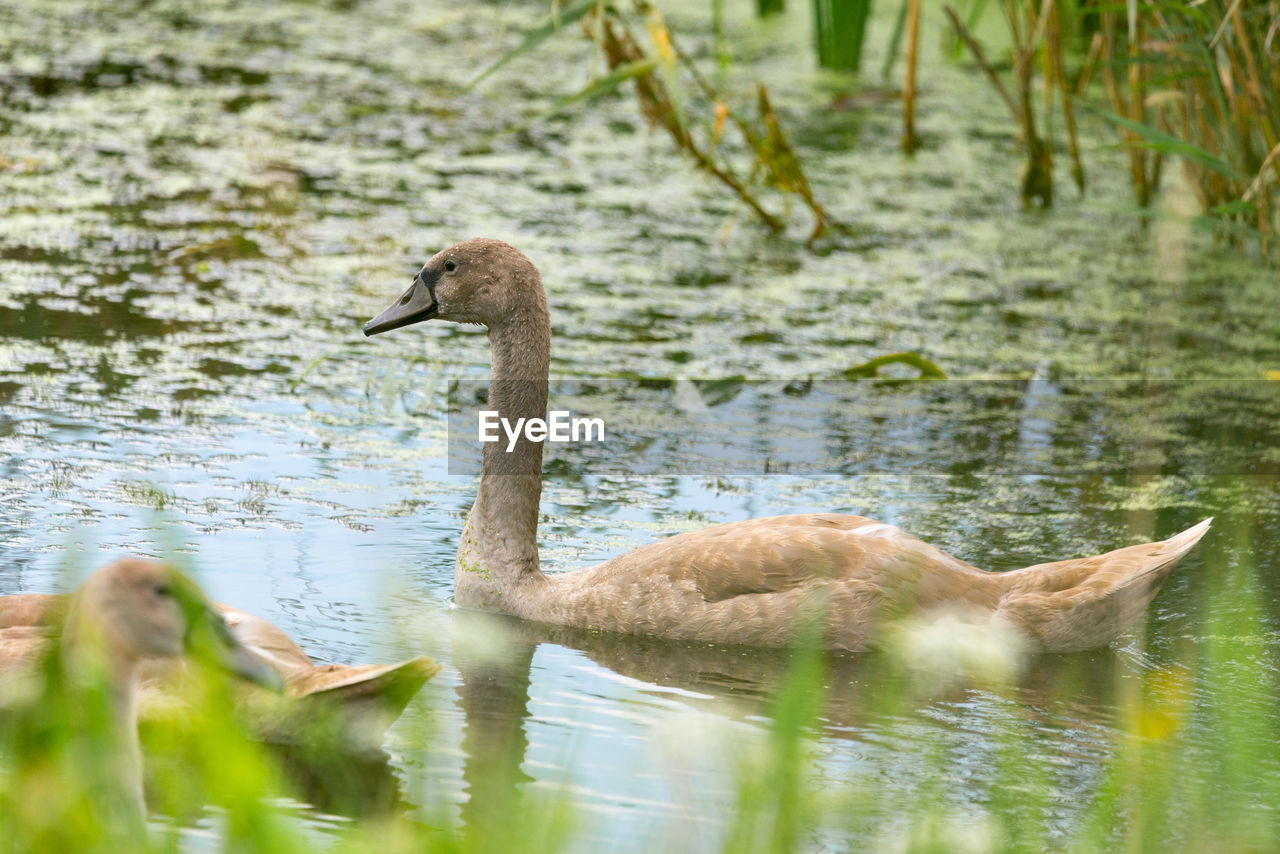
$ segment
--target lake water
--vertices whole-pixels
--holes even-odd
[[[874,407],[830,431],[860,463],[796,477],[693,468],[646,475],[566,463],[547,475],[541,532],[544,567],[577,568],[678,531],[755,516],[814,509],[861,514],[893,523],[979,566],[997,571],[1164,537],[1213,514],[1216,527],[1171,578],[1139,631],[1096,653],[1041,658],[1006,691],[941,678],[921,688],[886,659],[834,661],[812,772],[820,789],[865,783],[886,812],[908,812],[942,767],[951,811],[970,816],[1004,787],[994,735],[1012,722],[1034,735],[1055,810],[1049,832],[1066,840],[1104,779],[1129,687],[1188,668],[1217,636],[1207,614],[1256,613],[1239,689],[1273,727],[1280,607],[1279,385],[1280,293],[1276,275],[1172,215],[1145,227],[1129,210],[1123,165],[1107,127],[1085,120],[1090,195],[1080,200],[1060,167],[1058,208],[1021,211],[1010,122],[982,80],[933,56],[922,71],[922,150],[912,161],[899,154],[896,104],[845,108],[833,81],[809,70],[806,7],[769,26],[730,9],[731,91],[765,79],[820,198],[847,230],[806,251],[808,220],[797,208],[786,236],[769,236],[719,187],[694,173],[623,92],[507,135],[588,81],[593,49],[574,27],[468,92],[462,86],[545,14],[545,3],[179,3],[132,5],[48,2],[0,7],[0,594],[49,591],[119,553],[180,554],[214,596],[276,622],[321,662],[382,661],[424,652],[447,663],[389,735],[390,770],[410,814],[462,817],[493,766],[531,791],[565,791],[577,811],[579,848],[607,838],[623,849],[713,850],[720,844],[736,761],[763,743],[786,656],[549,631],[451,610],[453,555],[475,478],[448,474],[446,394],[451,380],[483,378],[489,352],[479,330],[428,324],[366,341],[359,326],[400,294],[419,265],[440,247],[470,236],[497,236],[522,248],[541,268],[551,301],[555,374],[600,379],[604,402],[682,380],[824,381],[887,351],[917,350],[961,382],[927,394],[912,385],[873,384]],[[705,53],[710,5],[667,10],[672,29]],[[877,68],[887,19],[874,22],[867,68]],[[1209,746],[1188,776],[1216,774]],[[925,26],[931,56],[940,36],[940,14]],[[1092,379],[1126,380],[1114,391],[1090,391]],[[1280,771],[1270,760],[1256,770],[1274,786]],[[1151,412],[1172,415],[1174,426],[1149,427]],[[1191,719],[1215,701],[1194,692]],[[907,697],[888,712],[879,694]],[[813,844],[839,845],[839,827]]]

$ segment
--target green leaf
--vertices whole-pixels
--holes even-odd
[[[1226,162],[1193,144],[1173,136],[1149,125],[1131,120],[1118,114],[1094,110],[1105,119],[1140,136],[1145,140],[1143,147],[1167,154],[1181,156],[1190,160],[1216,173],[1240,182],[1248,179]]]
[[[1244,214],[1253,215],[1257,213],[1257,207],[1254,203],[1241,200],[1234,200],[1213,207],[1209,212],[1214,215],[1227,217],[1239,214]]]
[[[902,0],[896,14],[891,35],[888,41],[889,48],[882,63],[880,73],[882,82],[888,82],[893,68],[899,56],[904,34],[907,9],[909,0]]]
[[[576,22],[599,5],[600,0],[583,0],[565,9],[553,12],[546,21],[527,34],[521,44],[504,55],[474,78],[464,87],[464,91],[469,91],[494,72],[515,58],[531,51],[567,25]]]
[[[552,113],[556,113],[573,104],[594,98],[615,90],[622,84],[631,79],[653,71],[658,63],[652,59],[643,59],[616,68],[608,74],[593,81],[581,90],[559,101],[553,108]]]
[[[562,99],[541,115],[508,130],[507,133],[515,133],[526,129],[533,123],[552,116],[577,103],[597,97],[617,89],[621,84],[633,78],[653,71],[657,61],[650,59],[636,61],[616,68],[608,74],[594,80],[577,92]]]
[[[867,378],[878,376],[880,368],[890,364],[899,363],[906,364],[919,370],[921,379],[946,379],[945,373],[936,364],[915,352],[900,352],[877,357],[864,363],[845,370],[843,375],[847,379]]]

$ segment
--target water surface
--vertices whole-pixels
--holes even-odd
[[[396,296],[425,257],[458,238],[495,235],[519,246],[541,267],[551,300],[556,374],[615,379],[601,394],[634,393],[637,379],[825,380],[886,351],[919,350],[953,377],[1000,380],[997,393],[892,409],[873,436],[830,430],[883,463],[807,477],[681,471],[643,477],[564,466],[546,480],[541,537],[547,569],[580,567],[677,531],[759,515],[814,510],[859,513],[893,523],[994,571],[1165,536],[1213,514],[1216,528],[1170,580],[1140,630],[1095,654],[1044,658],[1007,691],[962,684],[907,690],[892,660],[836,661],[814,749],[816,786],[867,785],[886,812],[908,815],[941,767],[955,797],[945,808],[971,817],[1010,783],[997,761],[1000,730],[1034,734],[1055,812],[1050,829],[1065,840],[1106,776],[1127,686],[1185,666],[1217,636],[1206,615],[1260,609],[1263,644],[1240,663],[1245,696],[1269,704],[1280,628],[1280,513],[1275,480],[1276,397],[1261,378],[1280,367],[1280,295],[1275,276],[1175,219],[1144,227],[1126,208],[1123,165],[1105,128],[1088,126],[1091,195],[1039,214],[1021,211],[1009,123],[979,78],[933,59],[920,106],[925,148],[913,161],[899,155],[896,107],[836,108],[831,83],[808,69],[804,10],[763,29],[735,8],[728,23],[739,62],[722,81],[745,92],[756,74],[768,81],[820,197],[849,231],[807,252],[799,210],[787,235],[768,236],[716,186],[693,173],[622,95],[505,135],[587,81],[591,47],[573,30],[467,93],[462,85],[546,11],[540,2],[501,7],[369,0],[353,4],[23,4],[0,9],[0,594],[59,589],[66,565],[83,571],[123,552],[183,554],[213,595],[277,622],[319,661],[375,661],[424,652],[450,664],[389,736],[392,772],[410,813],[460,816],[490,767],[523,772],[530,790],[564,785],[580,815],[580,838],[714,849],[734,790],[731,759],[760,745],[786,656],[561,633],[451,611],[452,555],[475,481],[447,473],[445,397],[450,379],[484,377],[488,345],[477,330],[434,324],[364,341],[359,326]],[[1195,418],[1196,396],[1172,397],[1185,426],[1136,468],[1094,466],[1091,448],[1130,449],[1144,435],[1140,392],[1038,408],[1021,405],[1092,378],[1208,382],[1230,418]],[[704,50],[710,26],[703,8],[669,12],[673,29]],[[1191,777],[1216,773],[1209,740]],[[906,691],[906,705],[889,710],[875,698]],[[1256,773],[1273,784],[1280,770],[1262,762]],[[858,830],[835,826],[817,847]],[[1196,693],[1191,718],[1213,705]]]

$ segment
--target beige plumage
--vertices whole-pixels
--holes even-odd
[[[250,650],[271,666],[283,679],[286,702],[274,702],[272,698],[260,696],[246,707],[254,728],[262,737],[277,741],[293,741],[307,736],[317,717],[336,715],[340,731],[335,733],[344,751],[379,750],[387,728],[394,722],[421,687],[441,670],[441,665],[425,655],[388,665],[316,664],[283,630],[266,620],[221,603],[217,607],[238,639]]]
[[[1001,574],[982,571],[891,526],[858,516],[807,514],[748,520],[675,536],[576,572],[542,573],[536,542],[541,482],[542,445],[522,436],[509,452],[504,444],[485,444],[477,496],[461,537],[455,569],[455,601],[459,604],[556,624],[709,642],[781,647],[795,641],[807,615],[822,619],[831,648],[859,651],[874,643],[883,627],[905,616],[933,610],[958,610],[1017,628],[1033,648],[1052,651],[1083,650],[1109,642],[1140,615],[1174,565],[1195,545],[1209,527],[1209,519],[1163,542],[1132,546],[1097,556],[1039,565]],[[364,326],[368,336],[434,318],[487,326],[493,361],[488,406],[513,424],[520,418],[546,418],[551,325],[540,275],[526,256],[504,242],[480,239],[453,245],[432,257],[400,299]]]
[[[79,692],[103,687],[110,702],[115,730],[114,761],[122,792],[141,810],[143,805],[141,761],[136,728],[136,709],[143,668],[149,660],[180,658],[192,650],[193,638],[215,661],[245,679],[276,687],[279,683],[278,675],[238,642],[202,591],[174,567],[156,561],[123,559],[93,573],[65,603],[58,626],[11,626],[0,629],[0,698],[10,707],[41,697],[44,677],[51,676],[65,682],[65,696],[74,704]],[[59,654],[56,668],[41,668],[42,662],[55,648]],[[29,609],[39,601],[28,597],[21,604]]]
[[[441,665],[427,657],[417,657],[389,665],[316,664],[283,630],[266,620],[218,602],[215,607],[240,645],[275,673],[283,684],[285,703],[273,697],[250,694],[250,702],[244,705],[259,736],[272,740],[291,740],[305,733],[308,723],[321,713],[336,712],[344,718],[343,749],[378,748],[387,727],[394,722],[424,683],[439,672]],[[61,623],[71,597],[57,594],[16,594],[0,598],[0,645],[5,632],[23,632],[45,636]],[[154,660],[146,662],[141,671],[141,715],[145,718],[161,712],[174,684],[182,677],[180,662]]]

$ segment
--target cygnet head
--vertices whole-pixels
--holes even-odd
[[[524,254],[505,242],[480,238],[457,243],[440,251],[424,265],[407,291],[394,303],[364,326],[364,335],[370,336],[426,320],[437,319],[484,325],[492,329],[533,317],[546,317],[546,302],[538,270]]]
[[[73,595],[68,615],[68,629],[76,638],[95,637],[106,646],[106,652],[122,664],[132,664],[143,659],[180,657],[189,653],[207,656],[239,677],[277,688],[281,680],[274,670],[238,642],[219,613],[198,585],[173,566],[158,561],[128,558],[117,561],[93,573]]]

